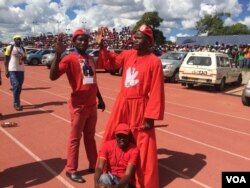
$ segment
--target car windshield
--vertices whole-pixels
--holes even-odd
[[[211,64],[211,59],[210,57],[196,56],[193,56],[189,57],[189,58],[187,62],[187,64],[192,65],[206,66],[210,66]]]
[[[181,60],[184,55],[183,53],[165,53],[167,54],[163,54],[161,57],[161,59],[176,60]]]

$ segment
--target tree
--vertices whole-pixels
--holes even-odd
[[[205,17],[201,19],[197,22],[196,21],[196,25],[197,35],[198,35],[202,33],[208,33],[208,35],[222,35],[223,33],[224,28],[223,27],[223,22],[221,18],[220,19],[220,14],[215,14],[217,15],[205,15]]]
[[[162,31],[156,28],[159,27],[161,22],[163,21],[163,19],[159,17],[158,12],[154,11],[152,12],[148,12],[144,13],[142,17],[136,24],[132,31],[135,33],[140,25],[145,24],[151,27],[153,31],[155,40],[155,42],[157,45],[164,44],[165,42],[165,38]]]
[[[203,18],[199,20],[196,24],[197,35],[198,35],[202,33],[206,33],[209,35],[207,36],[214,35],[229,35],[249,34],[250,32],[246,25],[239,23],[229,26],[224,27],[222,18],[225,17],[229,17],[231,16],[230,13],[218,13],[214,15],[207,15]]]
[[[246,25],[239,23],[235,24],[231,26],[228,26],[224,28],[225,34],[226,35],[233,35],[246,34],[250,34],[250,30],[248,29]]]

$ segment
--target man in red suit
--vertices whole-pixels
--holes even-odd
[[[83,136],[85,148],[89,164],[89,172],[94,172],[97,159],[97,151],[95,139],[95,130],[97,118],[97,105],[96,96],[98,99],[98,107],[104,110],[105,106],[101,95],[98,89],[96,76],[94,59],[85,52],[88,47],[90,34],[84,29],[77,29],[72,36],[72,40],[75,50],[61,59],[61,54],[65,51],[67,46],[63,41],[64,37],[63,34],[59,34],[56,46],[56,54],[55,59],[51,66],[50,73],[50,80],[57,80],[62,74],[66,73],[69,83],[72,89],[71,96],[69,102],[69,109],[71,117],[71,129],[68,143],[67,156],[66,174],[71,180],[82,184],[84,181],[81,176],[77,174],[79,151],[81,137]]]

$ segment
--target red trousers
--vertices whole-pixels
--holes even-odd
[[[89,163],[89,168],[95,168],[96,163],[97,159],[97,149],[95,139],[95,132],[97,117],[97,110],[96,105],[88,106],[90,107],[83,106],[75,108],[70,104],[69,106],[71,118],[71,129],[69,138],[68,142],[67,155],[67,160],[66,171],[71,173],[75,173],[77,171],[78,165],[78,164],[80,141],[83,134],[83,140],[87,156]]]

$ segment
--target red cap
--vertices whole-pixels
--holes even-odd
[[[129,125],[124,123],[120,123],[116,128],[115,130],[115,134],[122,134],[129,135],[130,131]]]
[[[152,46],[154,43],[154,37],[153,32],[151,28],[145,24],[144,24],[140,26],[138,30],[139,31],[146,35],[150,38]]]
[[[89,33],[86,29],[82,28],[78,28],[80,29],[77,29],[74,33],[72,37],[72,41],[74,41],[77,36],[82,35],[88,35],[89,37]]]

